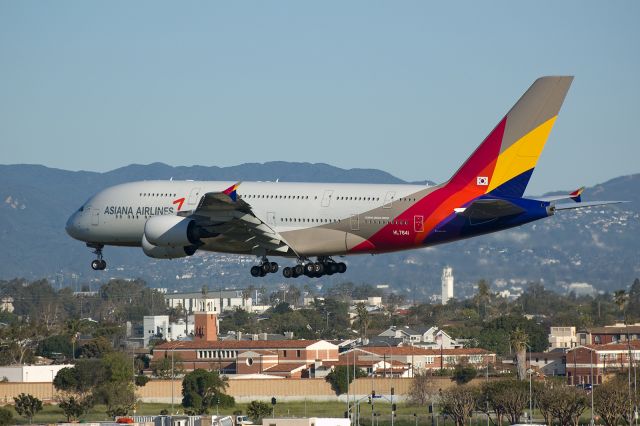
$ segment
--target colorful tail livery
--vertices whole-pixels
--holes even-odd
[[[533,84],[499,123],[458,171],[454,175],[447,185],[456,190],[466,190],[478,196],[491,193],[496,196],[521,197],[524,192],[557,117],[558,113],[573,80],[571,76],[562,77],[544,77],[536,80]]]
[[[444,243],[511,228],[553,215],[557,211],[617,203],[612,201],[582,201],[582,189],[560,195],[532,198],[524,197],[524,193],[573,79],[569,76],[539,78],[530,87],[473,153],[447,182],[431,187],[419,185],[251,182],[144,181],[118,185],[101,191],[68,219],[66,232],[93,248],[98,258],[92,262],[92,269],[103,270],[107,266],[101,255],[104,245],[141,246],[146,255],[156,258],[175,258],[193,255],[197,250],[256,255],[261,261],[250,269],[253,276],[261,276],[278,271],[278,263],[268,261],[267,256],[297,257],[297,265],[282,269],[285,278],[303,275],[314,277],[346,272],[346,264],[332,260],[332,256],[397,251]]]

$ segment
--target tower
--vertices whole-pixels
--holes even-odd
[[[454,297],[454,292],[453,288],[454,284],[454,279],[451,267],[447,266],[443,269],[442,276],[442,297],[441,295],[442,304],[445,305],[448,301]]]
[[[199,341],[216,341],[218,328],[217,315],[209,312],[196,312],[194,315],[194,340]]]

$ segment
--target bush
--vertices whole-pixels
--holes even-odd
[[[10,425],[14,424],[13,413],[11,409],[3,407],[0,407],[0,424],[1,426]]]
[[[263,418],[271,414],[272,410],[272,406],[266,402],[258,401],[252,401],[247,408],[247,414],[255,424],[261,423]]]

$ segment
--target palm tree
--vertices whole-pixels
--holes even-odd
[[[360,334],[363,339],[367,336],[368,329],[369,323],[370,325],[371,319],[368,310],[367,311],[366,306],[362,301],[356,305],[356,311],[357,315],[356,317],[359,323]]]
[[[526,353],[527,345],[529,338],[525,331],[518,327],[510,334],[510,344],[512,348],[516,353],[517,367],[518,378],[521,380],[526,380]]]

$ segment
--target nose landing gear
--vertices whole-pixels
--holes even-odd
[[[93,245],[87,244],[87,246],[94,249],[93,252],[98,258],[91,262],[91,268],[96,271],[101,270],[105,270],[107,265],[106,261],[103,258],[102,250],[104,246],[102,245]]]

